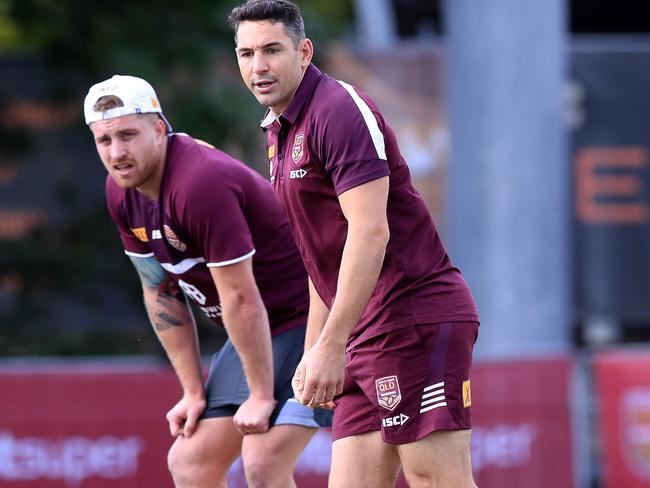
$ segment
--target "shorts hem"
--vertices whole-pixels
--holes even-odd
[[[413,435],[396,440],[385,439],[382,433],[382,438],[383,442],[393,445],[400,445],[407,444],[419,441],[433,432],[445,430],[453,431],[464,430],[470,430],[472,425],[463,425],[453,422],[446,422],[444,423],[438,423],[428,428],[424,428],[418,431]]]
[[[228,405],[210,406],[207,407],[199,418],[200,419],[216,418],[225,417],[233,417],[240,405],[230,404],[226,404]]]
[[[365,433],[382,431],[380,427],[369,426],[366,430],[362,430],[351,432],[341,433],[343,434],[339,435],[332,430],[332,442],[343,438],[348,437],[365,434]]]
[[[275,422],[272,427],[283,425],[294,425],[303,427],[317,429],[321,427],[312,419],[294,418],[285,418]]]

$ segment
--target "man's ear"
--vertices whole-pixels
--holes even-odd
[[[301,65],[304,69],[310,64],[313,57],[313,43],[308,37],[300,41],[299,49],[301,56]]]
[[[155,123],[155,130],[157,134],[166,135],[167,131],[167,126],[163,120],[159,117],[157,117]]]

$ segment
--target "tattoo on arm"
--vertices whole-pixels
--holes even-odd
[[[147,292],[155,294],[155,300],[145,300],[145,304],[149,318],[154,328],[158,331],[162,331],[184,325],[191,321],[190,310],[185,296],[174,279],[166,274],[163,268],[154,257],[143,258],[130,256],[143,284],[146,296]]]
[[[177,318],[165,312],[158,312],[158,318],[162,320],[154,324],[158,330],[163,330],[169,326],[180,326],[184,323]]]
[[[144,286],[150,288],[159,288],[157,287],[169,277],[155,257],[139,257],[129,256]]]

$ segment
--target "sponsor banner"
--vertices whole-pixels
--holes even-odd
[[[164,416],[180,397],[181,391],[174,374],[167,369],[150,369],[136,368],[134,373],[123,367],[101,367],[76,363],[72,366],[37,367],[26,370],[0,370],[0,391],[4,392],[0,412],[0,488],[132,488],[149,486],[174,488],[165,466],[167,451],[172,442]]]
[[[99,367],[75,363],[73,367],[52,369],[44,366],[21,371],[0,370],[0,389],[7,399],[0,410],[0,488],[110,488],[173,487],[166,465],[167,451],[172,442],[164,416],[180,397],[181,392],[173,372],[163,368],[150,369],[117,367]],[[472,449],[474,471],[478,485],[484,488],[512,486],[568,488],[572,486],[571,445],[569,423],[568,390],[570,363],[565,359],[478,363],[473,369],[471,403],[474,421]],[[324,428],[316,434],[298,460],[295,478],[298,487],[326,488],[331,458],[331,433]],[[388,407],[396,405],[401,394],[398,384],[389,376],[377,382],[377,395]],[[229,473],[229,487],[237,488],[247,487],[239,460]],[[399,415],[389,419],[393,425],[400,425],[403,420]],[[401,477],[396,487],[407,488]],[[468,384],[465,402],[470,404]]]
[[[569,393],[572,362],[569,358],[558,357],[545,359],[483,362],[474,366],[471,373],[473,430],[472,437],[472,460],[475,478],[481,488],[497,487],[556,488],[569,488],[573,486],[573,456],[570,417]]]
[[[600,432],[602,437],[601,448],[603,467],[603,488],[623,487],[634,488],[650,487],[650,374],[650,351],[645,351],[608,351],[597,354],[594,359],[594,366],[599,417]]]

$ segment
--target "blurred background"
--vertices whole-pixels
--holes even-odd
[[[373,97],[396,133],[416,186],[424,197],[454,262],[460,267],[474,293],[482,319],[473,375],[473,465],[480,487],[650,487],[650,4],[637,0],[297,0],[316,48],[315,63],[330,75],[356,85]],[[164,458],[170,442],[163,416],[181,392],[147,320],[136,275],[125,255],[104,206],[104,171],[83,118],[82,101],[89,86],[114,74],[132,74],[151,81],[175,130],[209,141],[265,174],[264,140],[258,125],[264,112],[241,82],[226,16],[238,2],[219,0],[156,1],[0,0],[0,357],[0,487],[171,487]],[[297,486],[325,487],[329,458],[329,433],[319,432],[298,463]],[[205,360],[224,341],[224,334],[196,314]],[[231,486],[244,486],[239,466],[233,468]]]

